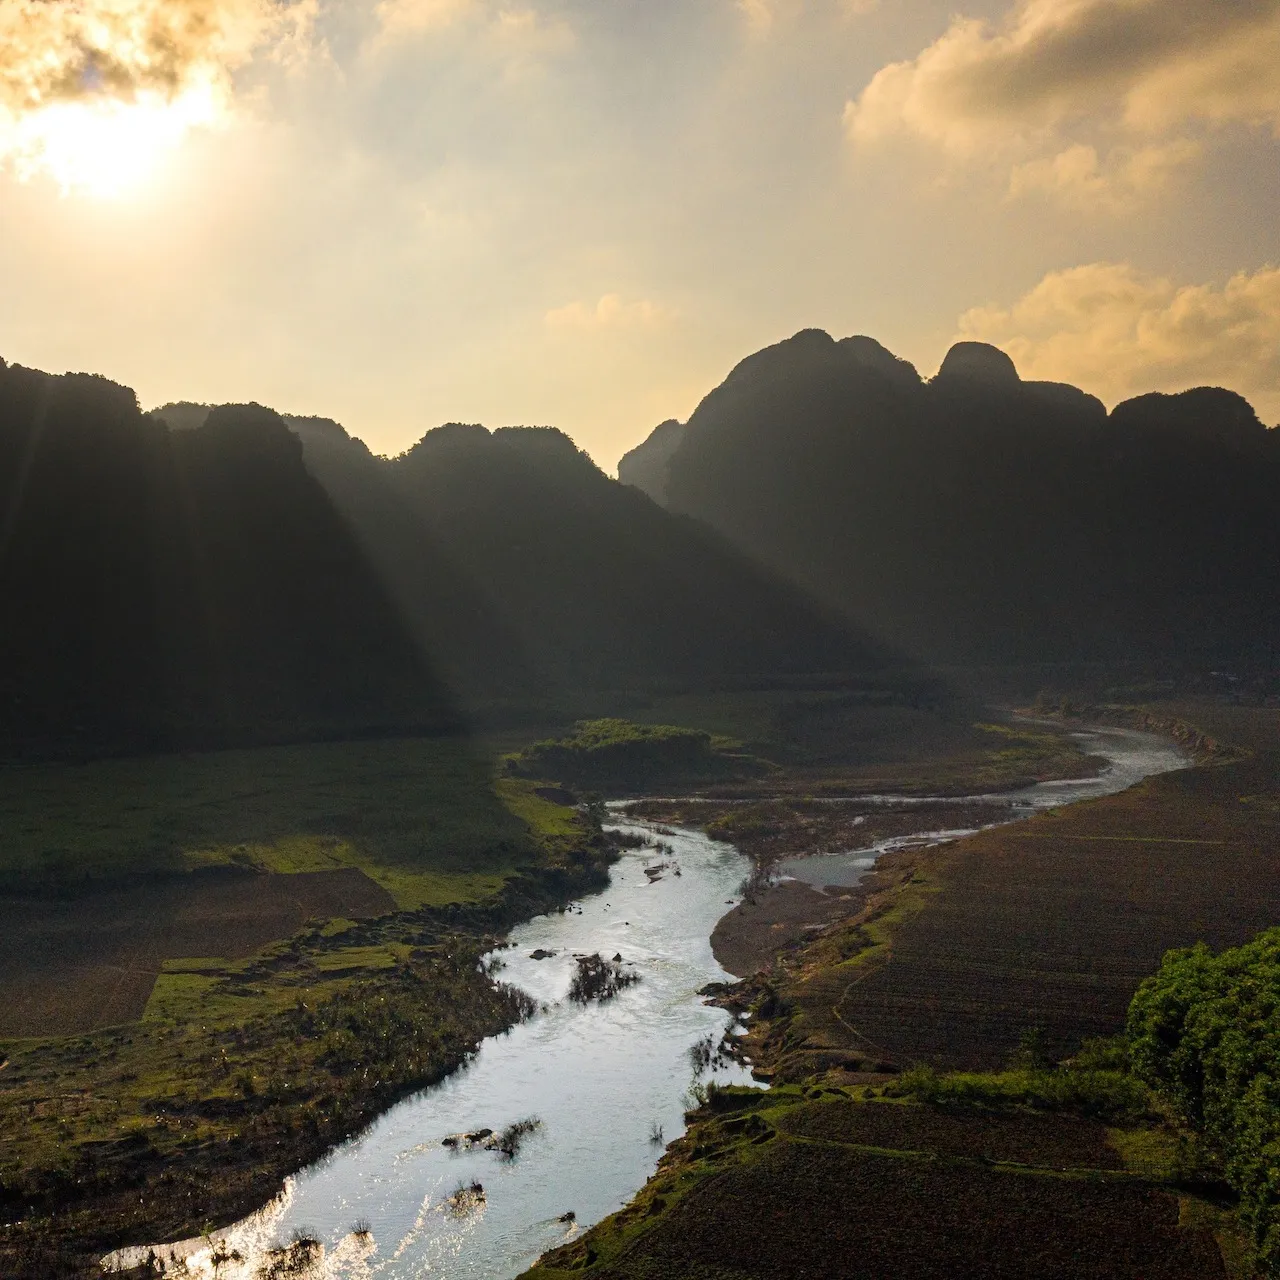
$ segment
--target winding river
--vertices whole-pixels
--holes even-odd
[[[684,1099],[696,1080],[746,1081],[745,1069],[726,1063],[698,1073],[691,1049],[710,1038],[716,1044],[730,1025],[730,1015],[701,1001],[699,988],[729,978],[713,957],[708,937],[720,916],[736,903],[748,863],[733,847],[687,829],[663,836],[672,852],[629,851],[613,869],[608,888],[565,911],[536,918],[512,930],[499,977],[532,993],[542,1008],[532,1020],[484,1043],[473,1061],[445,1081],[398,1104],[362,1133],[289,1181],[277,1201],[213,1238],[242,1259],[218,1266],[217,1280],[251,1280],[267,1249],[302,1231],[320,1239],[326,1251],[313,1275],[330,1280],[500,1280],[518,1275],[542,1253],[624,1205],[651,1175],[665,1143],[683,1132]],[[992,798],[993,822],[1124,789],[1141,778],[1185,766],[1186,755],[1155,736],[1117,729],[1077,734],[1082,749],[1106,757],[1110,767],[1096,779],[1039,785]],[[576,954],[598,953],[632,966],[641,979],[609,1002],[582,1006],[567,999]],[[794,860],[783,870],[817,885],[854,884],[885,848],[902,846],[895,841],[833,857]],[[444,1146],[446,1136],[505,1126],[535,1116],[540,1122],[512,1160],[477,1145]],[[196,1240],[155,1250],[199,1277],[214,1277],[209,1241]],[[146,1247],[121,1251],[104,1262],[108,1268],[135,1264],[147,1254]],[[961,833],[928,831],[909,838],[929,843]],[[483,1196],[456,1192],[480,1183]]]

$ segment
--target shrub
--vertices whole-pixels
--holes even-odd
[[[620,962],[607,960],[596,953],[591,955],[576,957],[577,967],[569,988],[569,998],[577,1003],[586,1004],[593,1000],[602,1002],[612,999],[621,989],[639,982],[641,977],[637,972],[625,970]]]
[[[1259,1273],[1269,1277],[1280,1277],[1280,929],[1273,928],[1246,945],[1214,955],[1205,945],[1167,953],[1159,971],[1140,986],[1129,1009],[1128,1036],[1134,1069],[1220,1157],[1227,1178],[1240,1197],[1240,1218],[1251,1238]]]

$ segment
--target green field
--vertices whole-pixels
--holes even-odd
[[[283,874],[357,867],[388,891],[401,908],[483,898],[523,859],[534,853],[537,834],[567,835],[568,816],[517,779],[494,780],[492,761],[460,738],[429,738],[317,744],[101,761],[83,765],[38,767],[0,772],[0,882],[8,892],[77,891],[220,866]]]
[[[94,1255],[131,1240],[183,1236],[242,1214],[275,1194],[280,1179],[375,1117],[398,1098],[455,1070],[480,1041],[528,1013],[528,999],[493,983],[478,961],[510,921],[553,907],[604,883],[610,852],[592,821],[530,780],[498,775],[493,761],[463,739],[431,738],[316,744],[24,769],[0,774],[0,930],[9,944],[0,955],[0,1071],[0,1274],[45,1279],[89,1273]]]

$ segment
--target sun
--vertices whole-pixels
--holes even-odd
[[[52,102],[8,125],[7,147],[19,179],[28,180],[45,173],[67,194],[78,192],[103,200],[126,197],[145,186],[192,128],[215,126],[223,113],[223,102],[213,82],[190,85],[174,97],[144,90],[127,100],[100,98]]]

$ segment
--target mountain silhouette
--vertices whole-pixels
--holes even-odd
[[[618,475],[678,512],[700,517],[753,556],[807,587],[858,625],[921,658],[942,663],[1079,662],[1169,657],[1197,661],[1272,661],[1280,641],[1280,433],[1265,429],[1245,399],[1217,387],[1136,398],[1107,411],[1099,400],[1068,384],[1023,381],[1008,355],[983,343],[959,343],[929,382],[869,337],[835,340],[820,330],[805,330],[740,362],[683,425],[666,423],[621,461]]]
[[[560,705],[589,705],[596,693],[701,688],[808,673],[880,670],[890,655],[780,579],[763,570],[701,522],[667,512],[642,494],[609,478],[559,430],[541,427],[487,428],[455,422],[430,431],[407,452],[393,459],[379,459],[334,423],[290,419],[304,442],[307,463],[347,517],[433,662],[466,702],[550,699]]]
[[[0,362],[0,580],[6,619],[0,631],[0,746],[8,754],[78,754],[374,732],[396,725],[435,729],[457,724],[455,712],[326,493],[303,466],[301,444],[278,415],[257,405],[221,406],[196,427],[178,431],[140,413],[133,391],[91,374],[54,376]]]

